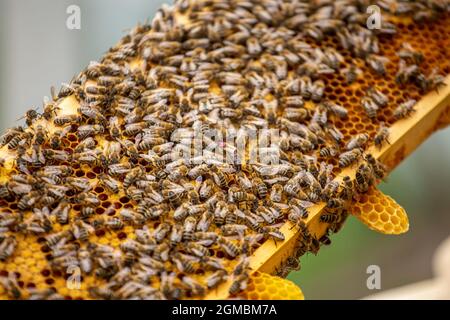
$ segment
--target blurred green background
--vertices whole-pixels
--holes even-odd
[[[410,216],[410,233],[400,236],[384,236],[369,230],[351,216],[340,233],[332,237],[332,245],[321,250],[318,256],[309,255],[301,258],[302,270],[291,274],[289,278],[300,285],[309,299],[351,299],[360,298],[377,292],[366,288],[366,268],[372,264],[380,266],[382,290],[430,278],[432,273],[430,260],[436,248],[450,233],[450,128],[434,135],[391,174],[387,182],[381,185],[381,189],[404,206]],[[32,106],[41,107],[43,95],[48,95],[51,84],[59,88],[60,83],[68,81],[91,61],[97,59],[129,29],[137,23],[146,21],[165,0],[41,0],[37,1],[19,0],[1,0],[0,5],[0,124],[1,130],[12,125]],[[73,3],[81,7],[81,30],[67,30],[66,25],[66,8]]]

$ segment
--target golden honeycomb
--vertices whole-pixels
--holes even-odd
[[[422,72],[429,75],[435,68],[441,74],[448,75],[450,71],[450,58],[446,48],[450,47],[450,24],[449,13],[445,13],[431,21],[418,23],[407,17],[383,16],[398,28],[395,36],[379,35],[380,54],[390,59],[383,77],[376,74],[368,68],[362,59],[354,59],[350,51],[342,48],[336,36],[327,35],[319,42],[307,37],[303,40],[313,48],[333,48],[343,56],[342,68],[350,68],[353,63],[362,71],[355,82],[348,85],[343,74],[336,72],[321,77],[325,84],[324,99],[342,105],[348,112],[348,116],[342,119],[330,115],[327,120],[329,124],[336,126],[344,135],[343,146],[358,134],[367,133],[372,140],[381,123],[391,126],[393,138],[379,150],[369,143],[368,150],[372,150],[375,158],[385,163],[390,171],[425,137],[411,137],[413,141],[401,146],[400,125],[419,123],[420,109],[408,119],[396,121],[392,113],[398,105],[410,99],[419,100],[426,95],[414,84],[400,86],[395,80],[399,59],[396,54],[406,42],[425,57],[420,66]],[[240,297],[248,299],[302,299],[303,295],[300,289],[290,282],[269,275],[264,272],[286,274],[277,270],[285,267],[288,259],[296,258],[309,251],[317,253],[321,245],[320,240],[331,231],[337,231],[346,218],[345,210],[332,211],[326,207],[326,203],[319,201],[310,210],[309,217],[304,219],[311,235],[307,237],[305,232],[291,225],[284,216],[276,222],[284,225],[279,229],[286,240],[263,239],[259,241],[249,257],[250,265],[248,285]],[[87,299],[100,298],[89,293],[91,288],[104,288],[109,281],[92,273],[77,274],[74,270],[59,270],[51,267],[53,257],[45,237],[32,233],[16,235],[17,245],[13,255],[4,261],[0,261],[0,278],[14,277],[22,295],[18,297],[0,286],[0,299],[29,298],[35,290],[51,289],[62,299]],[[125,209],[135,210],[139,204],[122,188],[114,194],[100,182],[105,171],[101,162],[96,160],[91,163],[77,163],[76,159],[58,161],[59,165],[70,167],[74,171],[69,174],[70,178],[86,179],[92,187],[91,193],[99,200],[92,215],[83,221],[93,224],[103,219],[120,218],[120,212]],[[408,231],[408,221],[405,211],[392,200],[372,187],[368,192],[356,196],[360,200],[350,204],[350,211],[370,227],[380,232],[396,234]],[[143,90],[141,78],[159,63],[164,64],[166,60],[146,61],[143,57],[149,53],[144,49],[132,56],[119,57],[118,50],[130,43],[133,36],[148,37],[152,46],[144,48],[157,51],[155,42],[161,35],[152,31],[150,26],[138,26],[131,36],[127,36],[108,53],[134,77],[136,90]],[[86,242],[110,247],[117,251],[129,240],[135,240],[138,227],[129,222],[115,229],[101,225],[90,233]],[[81,98],[72,94],[57,100],[59,109],[47,119],[39,118],[27,130],[34,133],[39,124],[46,126],[50,136],[62,127],[54,124],[54,117],[80,115]],[[219,1],[206,1],[204,7],[191,7],[192,12],[170,12],[166,15],[176,24],[169,36],[176,38],[177,28],[188,28],[190,19],[207,16],[215,8],[222,13]],[[374,120],[368,117],[361,106],[361,99],[370,88],[375,88],[388,97],[389,104],[380,110]],[[16,153],[5,146],[0,150],[0,154],[5,160],[1,168],[1,182],[5,183],[21,171],[15,160]],[[221,262],[229,275],[238,264],[248,257],[230,258],[221,246],[214,244],[208,248],[206,255]],[[62,138],[59,149],[73,156],[82,141],[77,133],[82,123],[73,125]],[[174,285],[183,287],[182,280],[188,273],[191,278],[204,285],[213,272],[200,267],[203,262],[199,259],[191,272],[179,272],[173,280]],[[308,154],[333,166],[333,172],[338,180],[347,175],[354,181],[356,165],[342,170],[338,165],[338,157],[323,158],[317,148]],[[34,216],[31,208],[21,211],[17,199],[5,197],[0,200],[3,215],[22,213],[24,221]],[[163,207],[161,216],[145,222],[146,229],[154,231],[166,223],[176,225],[173,216],[175,207]],[[143,157],[136,159],[127,154],[119,160],[141,168],[149,175],[157,174],[159,167],[149,159]],[[74,221],[83,214],[84,206],[77,202],[77,193],[69,189],[63,198],[73,205],[69,212],[69,220]],[[208,298],[227,298],[233,280],[232,276],[215,290],[209,290]],[[95,133],[94,150],[104,151],[113,139],[108,133]],[[57,223],[55,216],[50,216],[53,233],[71,230],[71,224]],[[162,279],[158,276],[150,276],[146,284],[153,288],[162,288]],[[224,91],[217,79],[210,82],[209,93],[220,94]],[[339,216],[336,223],[328,223],[320,219],[324,211]],[[186,291],[184,298],[201,298],[204,293]],[[81,120],[88,125],[98,124],[96,119],[84,115]],[[82,85],[82,91],[99,84],[91,79]],[[304,107],[312,112],[318,107],[314,102],[307,101]],[[164,89],[174,87],[165,79],[158,84]],[[84,241],[72,241],[76,248],[85,247]],[[239,179],[231,174],[229,184],[237,184]],[[222,229],[215,225],[209,229],[219,235]],[[295,77],[294,67],[288,66],[288,76]],[[166,260],[163,267],[170,271],[175,268]],[[264,98],[269,102],[276,98],[270,93]],[[119,127],[125,123],[124,117],[120,114]],[[110,117],[115,113],[108,109],[104,115]],[[221,192],[220,188],[215,185],[212,193]],[[160,115],[168,119],[171,110]],[[291,199],[283,194],[282,202],[287,202]],[[201,182],[190,181],[196,189]],[[396,154],[392,160],[387,157],[390,152]],[[280,107],[277,116],[281,115],[284,107]],[[42,147],[51,149],[47,141]],[[254,68],[258,69],[259,60],[255,62]],[[265,205],[265,201],[259,200],[258,205]],[[129,89],[126,94],[131,95],[133,90]],[[241,244],[236,240],[231,241],[236,245]],[[260,110],[268,118],[267,111]],[[253,235],[249,230],[245,235]],[[57,207],[55,202],[50,209]],[[440,92],[446,93],[447,87]],[[233,4],[240,1],[228,1]]]
[[[246,300],[304,300],[304,296],[300,288],[290,281],[285,279],[260,272],[254,272],[251,276],[247,288],[239,297]]]
[[[377,189],[372,187],[366,194],[362,195],[360,199],[352,204],[350,212],[371,229],[386,234],[401,234],[407,232],[409,228],[409,224],[408,217],[404,209],[399,205],[394,200]]]

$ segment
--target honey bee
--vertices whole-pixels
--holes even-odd
[[[44,98],[43,111],[43,112],[41,116],[48,121],[50,121],[51,117],[57,115],[56,111],[60,109],[59,107],[55,106],[55,103],[50,101],[49,102],[47,97],[47,102]]]
[[[105,144],[103,154],[106,160],[105,161],[109,164],[117,163],[120,162],[122,149],[121,148],[121,143],[112,141]]]
[[[375,54],[371,54],[367,56],[365,61],[370,68],[379,75],[384,75],[386,72],[386,66],[385,66],[389,61],[389,59],[383,56],[380,56]]]
[[[76,124],[80,123],[82,119],[81,118],[79,115],[75,114],[70,114],[72,115],[64,115],[56,116],[54,119],[54,124],[58,126],[64,126],[68,124]]]
[[[4,238],[3,238],[1,242],[0,243],[0,261],[4,262],[11,256],[12,256],[16,249],[17,245],[17,241],[15,237],[13,236],[9,236]]]
[[[358,191],[362,193],[363,193],[367,192],[369,188],[373,181],[373,173],[371,168],[365,164],[361,164],[357,170],[355,178],[355,185]]]
[[[196,257],[203,258],[211,255],[208,249],[204,246],[199,243],[195,242],[186,242],[183,247],[186,251],[188,253]]]
[[[86,104],[82,104],[79,108],[78,111],[83,115],[90,119],[91,119],[95,121],[95,123],[102,124],[106,124],[106,119],[104,115],[100,112],[96,106],[91,106]],[[101,87],[96,87],[99,88]]]
[[[335,146],[329,145],[328,146],[324,146],[324,147],[320,149],[319,153],[321,157],[326,158],[331,158],[335,156],[339,153],[339,151]]]
[[[226,224],[221,227],[221,230],[224,236],[240,235],[244,235],[245,231],[247,230],[247,226],[238,224]]]
[[[330,200],[330,199],[335,197],[338,191],[340,185],[339,182],[333,180],[333,181],[328,182],[325,186],[322,193],[322,199],[325,200]]]
[[[178,288],[175,283],[176,275],[177,274],[173,272],[169,274],[168,275],[166,271],[161,274],[161,288],[162,292],[167,299],[180,299],[182,296],[182,289]]]
[[[8,144],[11,140],[15,138],[18,139],[17,144],[21,139],[15,137],[21,137],[24,132],[24,130],[22,126],[17,126],[19,127],[10,128],[5,131],[6,132],[2,134],[0,138],[0,143],[2,147]]]
[[[262,228],[261,231],[264,235],[271,238],[275,241],[283,241],[285,240],[285,236],[284,235],[278,228],[271,226],[266,226]]]
[[[281,102],[288,108],[297,108],[295,109],[302,108],[304,105],[304,101],[301,95],[294,95],[292,96],[286,96],[281,99]],[[303,97],[309,97],[311,96],[311,92],[309,91],[310,86],[307,87],[307,92],[305,87],[305,91],[303,95]],[[298,114],[298,112],[303,113],[303,111],[297,111]],[[286,119],[293,120],[295,119],[289,119],[287,116]]]
[[[202,296],[205,294],[205,290],[206,291],[204,286],[192,278],[185,275],[182,279],[182,283],[187,286],[188,290],[190,291],[192,296]]]
[[[76,220],[78,221],[75,221],[72,227],[72,233],[75,239],[82,241],[87,241],[91,232],[94,231],[91,229],[93,229],[90,225],[80,220]]]
[[[17,205],[20,210],[25,210],[30,208],[40,200],[41,195],[39,191],[34,191],[32,192],[31,192],[22,196],[18,202]]]
[[[73,173],[73,169],[69,166],[63,165],[57,165],[51,166],[49,165],[45,167],[44,166],[42,174],[45,176],[53,176],[53,175],[66,177],[67,176],[71,175]]]
[[[377,179],[382,179],[386,176],[387,170],[387,169],[384,164],[383,164],[375,159],[372,154],[367,154],[366,157],[366,159],[372,170],[374,174]]]
[[[341,70],[344,75],[346,79],[347,84],[351,84],[357,80],[358,78],[362,73],[361,69],[359,69],[356,65],[352,64],[349,67]]]
[[[104,132],[104,128],[103,126],[99,124],[94,124],[96,125],[83,125],[79,127],[78,126],[77,133],[78,131],[78,136],[80,139],[84,139],[88,137],[88,136],[92,136],[98,134],[100,134]]]
[[[374,137],[374,142],[377,147],[381,149],[383,145],[384,142],[387,142],[389,145],[389,140],[388,140],[390,132],[389,128],[386,126],[384,122],[381,122],[378,130]]]
[[[229,290],[229,294],[233,296],[246,289],[249,278],[248,272],[245,272],[239,275],[240,276],[235,277],[231,285]]]
[[[353,137],[348,143],[346,147],[346,150],[352,150],[358,148],[362,148],[365,146],[369,139],[369,135],[366,133],[361,133],[363,134],[358,134]]]
[[[4,276],[0,277],[0,284],[3,288],[8,296],[12,298],[13,299],[20,299],[22,296],[22,292],[17,282],[17,280],[15,276],[9,275],[11,276]]]
[[[347,201],[352,199],[353,197],[353,183],[350,177],[349,176],[345,176],[343,179],[342,189],[340,194],[340,198]]]
[[[228,184],[230,180],[230,178],[227,173],[222,170],[216,166],[214,166],[213,169],[213,177],[216,184],[222,188],[224,188],[228,187]]]
[[[354,163],[361,157],[363,152],[362,149],[358,148],[356,148],[349,151],[343,153],[339,155],[339,166],[342,168],[347,167]]]
[[[372,119],[376,118],[379,107],[378,106],[372,98],[368,96],[362,97],[361,104],[366,113],[368,117]]]
[[[444,76],[438,74],[438,69],[434,68],[431,73],[425,78],[424,85],[422,85],[423,89],[422,88],[423,91],[434,90],[438,90],[441,86],[445,86],[446,85]]]
[[[345,207],[346,206],[346,202],[343,199],[339,198],[330,198],[327,202],[327,207],[333,209],[340,209]]]
[[[328,110],[340,118],[346,118],[348,114],[348,110],[342,106],[338,104],[328,101],[327,101],[322,104],[327,110]]]
[[[70,204],[64,201],[63,201],[58,204],[58,206],[53,210],[52,211],[52,215],[55,215],[58,222],[58,223],[62,224],[66,224],[69,222],[69,218],[70,208],[71,210]]]
[[[320,222],[327,223],[333,223],[337,221],[338,221],[338,215],[337,215],[333,213],[325,213],[320,216]]]
[[[34,121],[40,117],[40,115],[37,111],[37,107],[36,109],[31,109],[26,112],[24,117],[21,119],[25,118],[26,119],[25,123],[26,121],[27,126],[31,127]]]
[[[424,57],[422,53],[414,49],[409,43],[405,42],[402,43],[402,47],[397,53],[397,54],[401,59],[408,60],[415,64],[419,64],[423,61]]]
[[[274,184],[271,189],[270,194],[270,200],[273,202],[281,202],[282,200],[283,190],[283,186],[280,184]]]
[[[214,223],[219,226],[225,224],[228,213],[228,208],[227,204],[224,201],[220,200],[222,201],[218,201],[215,208],[213,216],[214,218]]]
[[[126,221],[134,225],[143,225],[145,222],[145,218],[141,215],[136,212],[136,211],[129,209],[121,209],[120,213],[119,213],[121,218],[125,221]]]
[[[187,217],[184,221],[183,228],[183,240],[186,241],[192,241],[193,239],[193,234],[194,234],[197,223],[196,219],[194,217],[190,216],[191,217]]]
[[[126,189],[136,182],[143,174],[141,167],[137,167],[135,168],[130,170],[126,175],[123,182],[123,187]]]
[[[267,194],[268,194],[268,190],[267,186],[262,179],[258,177],[254,177],[252,181],[255,191],[259,198],[262,199],[266,198]]]
[[[127,139],[123,139],[119,140],[122,145],[122,147],[124,147],[126,155],[131,159],[129,160],[137,161],[139,157],[139,153],[138,149],[134,143]]]
[[[207,199],[211,197],[213,191],[213,187],[214,183],[212,180],[208,179],[207,179],[202,182],[202,183],[199,190],[199,194],[201,199]]]
[[[397,83],[401,85],[405,85],[409,82],[416,79],[421,77],[421,74],[419,66],[415,64],[410,64],[409,66],[405,60],[400,60],[399,65],[399,69],[396,75],[395,79]]]
[[[221,236],[221,237],[218,238],[218,243],[219,245],[222,249],[229,257],[234,258],[238,256],[240,254],[241,250],[236,244],[226,238]]]
[[[93,259],[92,259],[90,251],[87,249],[80,249],[78,252],[78,258],[80,262],[80,267],[83,272],[87,274],[90,274],[93,269]]]
[[[104,220],[104,226],[111,229],[112,230],[119,230],[123,229],[124,225],[123,221],[120,219],[116,217],[109,217]]]
[[[399,120],[408,116],[415,111],[414,107],[416,103],[416,100],[412,99],[411,99],[407,101],[403,103],[402,103],[394,110],[393,114],[396,119]]]
[[[326,132],[331,135],[335,143],[339,144],[344,138],[344,136],[340,130],[334,126],[329,126],[326,128]]]
[[[35,288],[31,288],[27,290],[30,292],[29,300],[63,300],[64,298],[62,295],[58,294],[54,288],[42,289],[40,290]]]
[[[227,272],[224,270],[218,270],[215,272],[206,279],[206,282],[208,289],[213,289],[217,287],[218,285],[227,280],[228,276]]]
[[[113,290],[112,290],[106,286],[102,286],[104,287],[90,287],[89,289],[89,293],[92,298],[97,299],[110,300],[114,300],[116,297],[116,295]]]
[[[35,129],[33,129],[35,133],[35,136],[34,143],[41,145],[46,141],[47,137],[48,137],[47,132],[43,126],[39,124],[40,125],[37,125]]]
[[[27,141],[27,135],[24,133],[19,133],[19,134],[12,136],[6,144],[8,148],[8,149],[13,150],[18,149],[19,145],[22,141]]]
[[[45,237],[46,242],[49,247],[55,247],[58,243],[68,241],[73,239],[73,235],[71,231],[70,233],[70,230],[65,230],[67,231],[63,231],[56,233],[51,234]]]
[[[283,117],[291,121],[303,121],[307,119],[309,115],[309,113],[307,109],[303,108],[296,108],[288,107],[284,109],[282,117]]]
[[[325,87],[325,83],[321,80],[316,80],[310,87],[309,89],[311,93],[311,99],[312,101],[317,103],[321,101],[324,93]]]
[[[388,97],[374,87],[370,87],[368,90],[368,96],[380,107],[385,107],[388,103],[389,102]]]

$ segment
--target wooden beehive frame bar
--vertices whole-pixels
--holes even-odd
[[[390,143],[379,149],[374,146],[368,149],[367,152],[371,153],[391,170],[410,154],[427,138],[436,130],[450,123],[450,85],[448,85],[438,91],[431,92],[422,98],[415,106],[416,111],[409,118],[401,120],[391,126]],[[285,236],[286,240],[281,243],[279,242],[267,241],[256,250],[251,259],[250,265],[252,270],[273,274],[283,263],[287,258],[293,255],[301,234],[298,228],[293,228],[291,223],[287,222],[281,229]],[[321,214],[326,207],[325,202],[310,208],[310,214],[306,222],[310,232],[319,238],[327,231],[327,224],[319,221]],[[210,299],[226,299],[228,296],[228,290],[230,283],[226,283],[217,290],[211,293],[205,298]],[[344,170],[337,178],[348,175],[354,177],[355,166]],[[446,77],[446,83],[450,83],[450,75]]]

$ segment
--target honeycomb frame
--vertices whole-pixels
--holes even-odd
[[[416,106],[417,111],[408,118],[394,123],[391,128],[390,143],[379,150],[372,146],[368,151],[387,166],[391,170],[409,154],[435,130],[448,124],[450,111],[450,86],[446,86],[438,92],[433,92],[420,99]],[[263,273],[274,274],[295,251],[300,235],[297,229],[293,229],[289,221],[281,229],[287,240],[280,242],[267,241],[257,249],[250,261],[250,266],[255,277],[266,277]],[[364,90],[373,85],[379,87],[379,81],[384,82],[380,87],[389,87],[389,82],[394,79],[383,80],[375,76],[369,76],[365,77],[349,88],[339,87],[343,79],[340,75],[332,75],[326,81],[332,84],[336,83],[338,88],[326,93],[326,97],[332,101],[357,104],[358,100]],[[58,277],[54,279],[43,274],[47,274],[50,270],[33,270],[41,265],[29,265],[31,271],[41,273],[46,278],[45,283],[56,287],[62,287],[61,295],[87,300],[86,289],[90,283],[83,282],[81,290],[85,294],[65,288],[63,284],[65,280]],[[326,233],[328,225],[319,221],[321,214],[325,208],[325,204],[320,204],[311,208],[309,217],[306,222],[310,231],[317,239]],[[355,112],[350,111],[350,115],[347,122],[353,125],[353,129],[344,129],[346,141],[356,132],[364,130],[373,135],[376,127],[372,125],[365,126],[363,118],[357,116]],[[24,270],[17,265],[22,262],[27,266],[27,262],[34,263],[25,258],[30,257],[38,261],[43,261],[44,253],[38,245],[30,243],[29,249],[24,251],[24,256],[14,262],[10,267],[14,270]],[[400,96],[395,99],[396,103],[404,102],[407,97],[420,98],[419,91],[409,88],[388,90],[389,94]],[[68,97],[60,105],[61,110],[57,115],[68,114],[76,114],[79,105],[73,97]],[[228,290],[231,283],[227,282],[215,290],[211,290],[205,299],[223,299],[228,298]],[[426,54],[438,65],[440,60],[448,61],[448,56],[440,50],[430,51]],[[444,31],[450,34],[449,26],[432,30],[427,26],[416,44],[428,39],[430,34],[436,31]],[[12,157],[5,149],[0,151],[6,161],[4,171],[13,168]],[[401,29],[408,30],[409,39],[415,36],[414,27],[410,28],[410,22],[400,21]],[[392,122],[392,110],[386,109],[377,121]],[[338,178],[347,175],[354,176],[354,167],[340,171]],[[27,283],[33,273],[19,272],[22,277],[20,282]],[[25,238],[18,242],[21,249],[28,244]],[[352,97],[342,101],[341,95],[346,95],[348,89]],[[138,60],[131,64],[136,68],[143,66]],[[391,54],[395,51],[395,44],[388,45]],[[445,65],[442,69],[448,74],[450,69],[450,65]],[[433,44],[436,48],[442,39],[438,37]],[[345,127],[347,123],[336,122],[337,127]],[[395,67],[395,58],[387,69]],[[81,173],[89,168],[76,168]],[[446,76],[446,83],[450,83],[450,76]],[[0,176],[3,180],[6,176],[2,171]],[[425,68],[429,71],[432,66],[427,64]],[[333,47],[333,40],[328,44]],[[113,243],[118,244],[120,238]],[[253,293],[248,293],[250,298]],[[181,21],[186,18],[180,17]],[[2,293],[0,288],[0,297]]]

